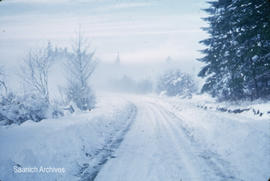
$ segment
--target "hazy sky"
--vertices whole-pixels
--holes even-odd
[[[196,58],[200,57],[198,50],[203,47],[197,42],[207,36],[199,28],[206,25],[200,18],[206,15],[200,9],[205,7],[205,0],[5,0],[0,3],[0,64],[14,63],[18,63],[30,48],[34,48],[45,44],[49,40],[54,44],[62,46],[69,46],[72,38],[79,27],[84,34],[91,42],[92,48],[96,50],[96,56],[102,60],[107,61],[113,61],[116,57],[119,50],[122,62],[145,62],[164,61],[166,57],[171,56],[173,60],[194,62]]]

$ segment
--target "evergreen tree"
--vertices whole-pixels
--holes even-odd
[[[211,6],[207,9],[204,10],[211,16],[203,19],[209,23],[209,28],[203,28],[211,36],[207,39],[200,42],[207,46],[207,48],[201,52],[206,55],[199,60],[203,62],[207,65],[200,71],[199,76],[203,77],[207,77],[206,82],[202,89],[203,92],[207,92],[214,96],[225,98],[230,97],[233,91],[229,89],[230,87],[229,85],[234,83],[233,68],[234,70],[232,63],[233,59],[234,49],[228,47],[232,47],[236,44],[232,40],[235,35],[232,26],[232,17],[230,13],[230,8],[231,0],[208,2]]]
[[[242,68],[242,72],[245,80],[244,85],[246,88],[248,94],[247,95],[251,97],[252,100],[257,98],[264,97],[270,95],[268,82],[270,81],[269,76],[267,79],[267,72],[269,72],[269,59],[268,55],[270,51],[270,29],[269,25],[270,19],[270,2],[263,0],[256,0],[248,2],[243,0],[234,1],[233,5],[238,13],[238,20],[235,26],[236,26],[239,31],[239,36],[238,34],[237,40],[239,43],[238,51],[239,51],[241,55],[240,59],[243,61]]]
[[[270,18],[270,2],[263,0],[248,1],[240,0],[219,0],[210,2],[210,8],[204,10],[211,15],[203,20],[209,22],[209,27],[204,29],[211,37],[200,42],[207,46],[207,48],[201,52],[205,54],[204,58],[198,59],[207,65],[200,71],[199,76],[207,78],[202,90],[222,99],[238,99],[247,97],[251,97],[253,99],[266,96],[270,94],[269,81],[270,75],[269,71],[270,49],[269,43],[270,37],[270,30],[269,26]]]

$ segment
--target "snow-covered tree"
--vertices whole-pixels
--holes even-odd
[[[249,97],[253,99],[261,97],[266,94],[269,94],[269,85],[267,85],[269,81],[269,77],[266,76],[269,69],[269,59],[267,55],[270,51],[269,40],[270,40],[269,36],[270,3],[264,0],[251,1],[239,0],[216,0],[214,1],[209,1],[210,7],[205,10],[209,15],[209,17],[203,19],[208,22],[209,27],[203,29],[210,35],[208,39],[206,39],[200,42],[208,47],[202,51],[205,55],[205,56],[199,60],[206,63],[205,67],[200,71],[199,76],[207,78],[202,90],[222,99],[239,99]]]
[[[40,53],[37,53],[34,59],[31,53],[31,60],[27,59],[26,63],[23,67],[24,74],[22,76],[24,81],[26,81],[27,85],[30,90],[26,91],[24,95],[15,94],[15,93],[7,89],[6,85],[2,77],[3,71],[1,71],[0,82],[3,86],[5,90],[4,94],[0,93],[0,121],[6,122],[3,124],[20,124],[28,120],[36,121],[36,122],[46,118],[51,118],[61,116],[63,115],[62,111],[56,106],[52,106],[49,102],[47,86],[48,67],[43,65],[46,62],[43,58]],[[44,70],[45,66],[47,68]],[[1,90],[1,85],[0,90]]]
[[[48,82],[49,70],[52,64],[52,59],[48,53],[47,49],[45,48],[46,49],[41,49],[34,51],[30,51],[27,57],[24,61],[24,64],[21,69],[23,71],[20,75],[26,87],[26,89],[30,89],[29,91],[43,99],[48,103],[49,103],[49,95]]]
[[[239,63],[235,54],[237,42],[234,40],[237,35],[236,31],[231,27],[233,27],[233,23],[232,19],[234,15],[231,11],[231,0],[222,0],[218,1],[213,1],[209,2],[210,7],[204,10],[211,15],[203,19],[209,23],[209,27],[203,29],[210,34],[209,38],[200,42],[208,47],[201,52],[205,54],[204,58],[198,59],[207,65],[200,71],[199,76],[207,78],[205,83],[202,89],[203,92],[207,92],[214,96],[222,98],[241,96],[242,92],[242,87],[236,87],[243,85],[238,81],[241,81],[241,78],[239,74]]]
[[[21,73],[18,75],[22,78],[25,88],[23,96],[19,93],[15,93],[7,89],[4,79],[2,79],[3,71],[0,71],[0,89],[2,92],[2,86],[5,90],[5,94],[0,96],[0,121],[4,121],[6,125],[7,124],[20,124],[28,120],[36,121],[40,121],[46,118],[53,118],[58,117],[63,115],[62,110],[59,109],[57,105],[50,104],[48,84],[49,70],[52,65],[53,57],[50,53],[50,47],[48,43],[48,47],[34,51],[30,51],[27,57],[25,58]]]
[[[0,96],[4,95],[2,94],[7,94],[7,88],[5,80],[5,77],[4,68],[0,66]]]
[[[160,93],[164,93],[169,96],[176,96],[191,97],[193,92],[194,94],[197,90],[197,86],[194,80],[191,75],[184,73],[178,70],[173,70],[175,71],[169,71],[162,75],[159,79],[157,85],[157,92]]]
[[[88,52],[89,48],[87,40],[79,33],[77,38],[74,42],[72,49],[71,55],[68,57],[67,62],[66,71],[67,69],[68,79],[67,96],[68,100],[74,102],[77,106],[79,109],[84,110],[91,109],[94,107],[95,103],[95,97],[93,92],[89,84],[89,80],[96,67],[97,63],[93,58],[94,54],[94,50],[93,52]]]
[[[270,50],[270,5],[269,1],[261,0],[252,1],[250,2],[242,0],[236,0],[238,1],[233,1],[232,5],[238,13],[237,22],[236,20],[235,26],[239,31],[237,39],[239,43],[238,50],[242,60],[242,72],[245,78],[245,86],[247,90],[248,95],[253,99],[269,96],[270,94],[270,85],[267,83],[270,81],[270,77],[266,75],[269,73],[270,65],[270,60],[269,56]]]

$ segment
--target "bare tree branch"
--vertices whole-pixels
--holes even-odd
[[[8,91],[7,88],[4,78],[5,80],[4,76],[5,78],[4,68],[2,67],[0,67],[0,92],[2,95],[1,89],[3,88],[5,92],[6,95]]]
[[[30,89],[34,91],[39,95],[43,97],[45,100],[49,102],[48,78],[48,76],[49,70],[52,64],[51,58],[50,58],[46,49],[41,49],[34,51],[30,51],[27,57],[24,61],[24,64],[21,69],[22,69],[22,73],[21,78],[22,76],[23,81],[28,87]]]
[[[92,108],[94,100],[93,101],[94,97],[91,91],[89,84],[89,80],[96,67],[97,63],[94,59],[94,51],[90,52],[89,51],[89,44],[87,40],[80,34],[82,33],[78,33],[77,39],[73,42],[72,50],[72,54],[71,55],[67,60],[66,69],[69,75],[68,80],[68,87],[67,92],[69,99],[75,102],[79,108],[84,110],[90,108]]]

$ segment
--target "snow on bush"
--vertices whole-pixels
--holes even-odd
[[[43,120],[41,119],[49,118],[53,118],[58,117],[63,115],[62,111],[56,106],[51,106],[46,100],[39,97],[35,95],[32,95],[18,96],[13,93],[9,93],[6,97],[2,96],[0,99],[0,121],[4,124],[20,124],[28,120],[31,120],[37,122]]]
[[[191,97],[192,93],[193,93],[197,91],[197,87],[193,78],[189,74],[183,73],[182,72],[178,70],[173,70],[175,71],[171,71],[167,72],[160,77],[157,84],[157,92],[165,94],[164,93],[169,96],[176,96]]]
[[[67,90],[67,97],[70,102],[74,102],[79,109],[82,110],[93,109],[96,103],[95,96],[92,90],[89,86],[82,86],[75,83],[71,84],[70,84]]]

